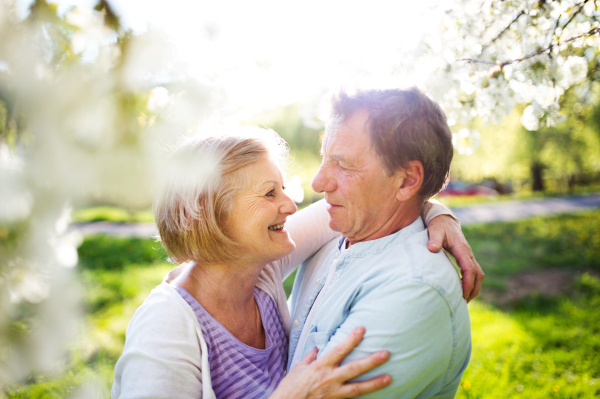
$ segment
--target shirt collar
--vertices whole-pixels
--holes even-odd
[[[411,224],[403,228],[397,232],[381,238],[357,243],[346,249],[345,246],[346,237],[342,236],[338,244],[338,250],[346,256],[365,256],[377,254],[383,251],[387,247],[391,245],[396,245],[412,236],[412,235],[425,230],[425,226],[421,217],[419,215]]]

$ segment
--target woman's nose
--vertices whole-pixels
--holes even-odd
[[[297,211],[297,207],[294,201],[285,193],[284,194],[283,204],[281,205],[280,212],[283,214],[289,215],[293,214]]]

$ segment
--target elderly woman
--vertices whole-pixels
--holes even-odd
[[[364,331],[356,331],[335,349],[316,361],[314,351],[286,375],[290,318],[282,281],[301,263],[338,234],[329,229],[326,204],[322,201],[296,213],[296,206],[285,193],[281,166],[287,155],[287,146],[274,132],[254,127],[236,128],[236,132],[189,140],[174,153],[173,162],[179,162],[191,171],[182,177],[174,176],[159,194],[155,203],[155,217],[162,242],[172,261],[184,263],[165,277],[135,313],[128,327],[124,352],[116,365],[112,398],[273,398],[350,397],[380,389],[391,382],[388,375],[360,383],[344,383],[387,360],[387,352],[380,352],[345,366],[337,367],[341,360],[360,340]],[[427,205],[426,222],[441,212],[438,204],[435,209]]]

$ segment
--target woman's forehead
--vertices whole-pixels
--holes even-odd
[[[278,184],[282,184],[284,179],[282,170],[274,160],[270,158],[265,158],[253,163],[244,168],[252,186],[256,187],[264,185],[269,182],[274,182]]]

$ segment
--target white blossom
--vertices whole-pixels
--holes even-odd
[[[481,135],[477,130],[473,129],[464,128],[455,133],[452,134],[452,142],[455,149],[462,155],[471,155],[476,150],[480,143],[481,139]]]
[[[75,328],[82,319],[79,288],[74,270],[78,262],[77,248],[83,239],[80,235],[69,231],[71,204],[76,206],[91,200],[114,200],[127,207],[146,206],[155,186],[161,179],[169,147],[201,121],[209,118],[213,104],[211,88],[199,84],[184,86],[185,71],[180,70],[167,43],[154,32],[129,39],[127,53],[123,54],[115,31],[105,25],[103,12],[76,7],[65,18],[76,30],[72,35],[59,30],[70,41],[73,52],[81,54],[81,59],[64,63],[53,53],[62,49],[47,32],[54,27],[20,20],[10,13],[4,2],[0,6],[0,57],[2,61],[0,89],[9,100],[15,99],[25,124],[20,119],[8,120],[7,125],[19,134],[16,144],[9,144],[0,136],[0,278],[0,331],[10,331],[9,326],[17,322],[28,324],[32,331],[20,336],[0,333],[0,392],[7,386],[39,371],[47,375],[58,372],[68,344],[72,344]],[[161,115],[152,115],[153,123],[140,124],[140,113],[133,99],[149,97],[148,108]],[[191,170],[187,168],[181,176],[193,176],[197,182],[206,181],[215,163]]]
[[[150,91],[150,97],[147,104],[147,108],[152,112],[159,113],[167,109],[172,102],[172,98],[169,94],[168,90],[163,87],[157,87]]]
[[[459,1],[449,0],[439,3],[428,17],[438,29],[431,29],[424,39],[418,53],[402,54],[403,61],[396,67],[397,74],[421,74],[425,87],[445,92],[434,96],[441,104],[451,122],[466,125],[477,115],[485,122],[498,122],[511,112],[516,103],[526,105],[527,114],[521,120],[528,129],[540,126],[532,119],[537,118],[551,125],[561,119],[559,101],[566,90],[585,81],[589,62],[598,50],[599,33],[592,30],[600,26],[597,20],[600,15],[591,1],[581,9],[579,1],[545,2],[522,0],[511,2],[489,0],[482,2],[474,0]],[[570,46],[583,48],[585,57],[573,54]]]
[[[539,123],[540,117],[539,113],[536,113],[534,105],[530,105],[525,108],[521,117],[521,122],[523,126],[527,129],[531,131],[537,131],[539,128]]]

